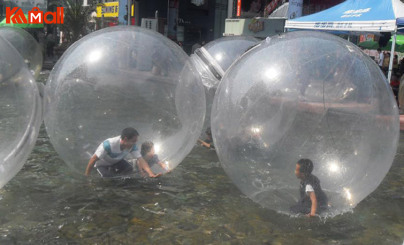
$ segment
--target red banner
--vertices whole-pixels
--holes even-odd
[[[237,17],[241,16],[241,0],[237,0],[237,11],[236,15]]]
[[[277,6],[280,1],[281,0],[274,0],[270,2],[265,8],[265,10],[264,10],[267,15],[271,14],[273,10],[274,11],[275,10]]]

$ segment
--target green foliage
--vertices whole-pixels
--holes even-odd
[[[50,0],[49,3],[49,7],[56,6],[64,6],[64,23],[59,26],[62,31],[66,34],[67,41],[70,43],[77,41],[80,37],[86,35],[89,28],[88,28],[90,17],[91,12],[95,10],[95,5],[92,4],[93,1],[89,1],[90,6],[83,6],[83,0]]]

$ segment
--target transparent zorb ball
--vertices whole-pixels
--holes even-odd
[[[49,77],[45,90],[46,109],[45,124],[52,144],[63,160],[80,174],[84,174],[88,162],[99,144],[108,138],[118,136],[124,128],[133,127],[140,133],[136,147],[140,149],[142,142],[152,141],[160,160],[165,162],[171,170],[175,168],[193,148],[201,131],[205,113],[205,102],[204,89],[199,77],[188,61],[188,57],[180,47],[162,35],[146,29],[133,27],[112,27],[98,31],[84,37],[69,48],[55,66]],[[166,171],[157,167],[153,171],[157,173]]]
[[[4,186],[22,167],[35,144],[39,130],[42,112],[40,96],[34,79],[24,62],[22,58],[9,42],[0,37],[0,188]]]
[[[20,28],[8,27],[0,27],[0,36],[7,40],[20,54],[23,58],[24,62],[28,67],[34,77],[37,78],[42,68],[43,60],[43,56],[41,47],[31,34],[24,30]]]
[[[208,88],[215,88],[217,86],[227,70],[233,62],[248,50],[259,42],[259,40],[250,36],[237,36],[233,37],[223,37],[210,42],[202,47],[197,49],[190,57],[202,79],[203,84]]]
[[[211,126],[210,123],[210,117],[213,100],[217,87],[225,73],[234,61],[235,61],[243,54],[254,46],[258,44],[259,40],[250,36],[236,36],[232,37],[223,37],[210,42],[202,47],[197,49],[191,56],[191,61],[200,76],[205,87],[206,107],[206,119],[203,128],[205,129]]]
[[[299,182],[294,173],[297,161],[303,158],[312,160],[314,164],[313,174],[320,180],[321,186],[328,197],[327,209],[321,214],[333,216],[352,209],[378,186],[390,168],[396,151],[399,133],[398,109],[390,87],[376,63],[353,44],[342,39],[325,33],[300,31],[285,34],[265,41],[242,56],[227,72],[217,90],[212,110],[212,132],[216,149],[223,168],[240,190],[254,201],[265,207],[290,214],[290,207],[296,204],[300,198],[299,193]]]

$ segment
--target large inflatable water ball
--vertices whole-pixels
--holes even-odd
[[[225,171],[242,192],[256,202],[267,208],[291,214],[291,206],[297,205],[300,198],[299,189],[300,181],[295,175],[296,162],[301,159],[310,159],[314,165],[313,175],[317,177],[321,187],[328,199],[323,198],[322,214],[332,216],[342,213],[353,208],[379,185],[391,166],[396,150],[399,135],[398,110],[390,87],[377,65],[357,47],[351,43],[332,35],[315,32],[291,32],[265,41],[245,54],[231,66],[218,87],[212,110],[212,133],[219,158]],[[301,193],[306,200],[305,188]]]
[[[142,142],[152,141],[158,158],[167,164],[170,169],[175,168],[193,148],[201,131],[205,113],[205,105],[204,88],[192,66],[188,62],[187,54],[176,44],[158,33],[145,29],[133,27],[111,27],[89,34],[71,46],[56,64],[48,79],[45,90],[46,109],[45,125],[52,144],[62,159],[80,174],[84,174],[88,162],[97,148],[105,139],[120,135],[124,128],[133,127],[140,133],[136,147],[140,149]],[[155,173],[165,171],[156,165]]]
[[[250,36],[235,36],[231,37],[222,37],[211,42],[196,50],[191,56],[191,60],[199,74],[205,87],[206,107],[206,119],[203,128],[207,128],[211,126],[210,121],[211,109],[216,89],[225,73],[233,62],[253,46],[258,44],[259,40]]]
[[[215,40],[196,50],[191,56],[191,58],[198,72],[202,78],[203,84],[208,88],[216,87],[219,83],[224,74],[233,62],[249,49],[260,41],[254,37],[246,36],[236,36],[234,37],[223,37]]]
[[[35,144],[41,122],[41,102],[35,81],[25,64],[22,58],[9,42],[0,37],[0,188],[4,186],[22,167]]]
[[[35,78],[37,78],[41,70],[43,61],[42,49],[38,43],[33,36],[26,31],[20,28],[6,27],[0,27],[0,36],[9,41],[20,54],[23,58],[29,69]]]

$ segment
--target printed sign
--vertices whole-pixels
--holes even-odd
[[[353,23],[351,22],[317,22],[313,24],[315,28],[334,29],[343,29],[352,28]]]
[[[108,3],[99,4],[97,7],[97,17],[118,17],[119,15],[119,2],[106,2]]]
[[[361,15],[368,12],[372,9],[371,8],[367,8],[365,9],[349,10],[345,11],[341,17],[342,18],[354,17],[358,17],[363,16]]]

